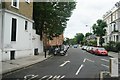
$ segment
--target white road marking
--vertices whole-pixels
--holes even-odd
[[[59,79],[60,77],[60,75],[55,78]]]
[[[44,76],[39,80],[41,80],[47,77],[48,76]]]
[[[26,80],[31,80],[39,76],[37,75],[28,75],[24,76],[24,78],[25,80],[28,79]]]
[[[101,65],[107,68],[109,68],[109,66],[102,64]]]
[[[53,79],[57,78],[57,76],[56,74],[53,78],[55,78]]]
[[[34,76],[30,79],[33,79],[39,76],[37,75]]]
[[[62,79],[66,76],[65,75],[60,78]]]
[[[107,62],[109,62],[109,60],[104,59],[100,59]]]
[[[65,61],[64,63],[59,66],[62,67],[66,65],[68,63],[70,63],[70,61]]]
[[[83,61],[84,63],[86,61],[86,57]]]
[[[89,59],[85,59],[91,62],[96,62],[94,61]]]
[[[53,76],[50,76],[47,80],[51,79]]]
[[[79,68],[76,73],[77,76],[84,65],[82,64]]]

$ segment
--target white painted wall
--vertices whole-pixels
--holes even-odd
[[[33,56],[34,54],[34,49],[37,48],[38,48],[38,52],[41,53],[43,52],[43,41],[40,41],[40,36],[36,34],[35,30],[32,29],[33,24],[34,23],[30,21],[19,16],[14,15],[6,12],[4,16],[4,39],[3,38],[4,42],[3,44],[4,51],[2,57],[2,59],[3,61],[10,60],[10,51],[15,50],[15,59],[29,56]],[[12,22],[12,18],[16,18],[17,20],[17,34],[16,41],[12,42],[14,41],[11,41],[11,34]],[[25,28],[25,21],[28,21],[28,28],[26,31]],[[35,39],[32,38],[34,37]]]
[[[43,52],[43,41],[40,40],[40,36],[38,35],[37,35],[35,30],[33,30],[32,35],[32,36],[34,39],[32,40],[33,50],[34,53],[34,49],[37,48],[38,48],[38,52],[41,53]]]
[[[33,55],[32,50],[32,45],[31,41],[32,43],[31,35],[32,29],[32,25],[33,23],[29,21],[28,22],[28,29],[29,30],[25,31],[25,19],[18,16],[12,15],[14,14],[5,13],[4,20],[4,43],[3,48],[4,46],[4,52],[2,58],[3,56],[3,60],[9,60],[10,58],[10,52],[11,50],[15,50],[16,51],[15,54],[15,58],[19,58],[24,57],[31,55]],[[12,18],[16,18],[17,20],[17,35],[16,33],[17,37],[15,42],[13,42],[11,40],[11,32],[12,22]]]
[[[2,12],[0,10],[0,62],[2,59],[1,55],[2,56],[1,48],[2,48],[1,38],[2,32],[1,34],[2,30],[1,32],[2,26]]]

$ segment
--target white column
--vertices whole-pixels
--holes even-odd
[[[97,46],[100,46],[99,41],[100,43],[100,37],[97,37]]]

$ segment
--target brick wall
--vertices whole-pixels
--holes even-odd
[[[19,2],[19,9],[12,7],[11,5],[12,1],[11,3],[12,0],[8,1],[10,2],[5,2],[4,5],[5,10],[6,9],[14,12],[22,15],[30,19],[32,19],[33,13],[33,2],[28,3],[26,2],[25,1],[25,0],[23,1],[25,2]],[[5,1],[6,1],[7,0],[5,0]],[[32,1],[33,0],[31,0],[31,1]]]
[[[54,37],[53,40],[49,40],[49,41],[48,45],[53,46],[58,45],[62,45],[63,44],[63,40],[64,40],[63,34],[58,37]]]

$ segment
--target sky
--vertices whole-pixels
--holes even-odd
[[[103,15],[108,11],[112,9],[115,5],[116,2],[120,1],[120,0],[76,0],[77,4],[76,7],[77,8],[73,10],[72,16],[71,16],[69,21],[67,23],[67,27],[64,32],[64,37],[71,38],[73,38],[76,34],[77,33],[82,33],[84,34],[88,32],[92,32],[92,26],[98,19],[102,19]]]

